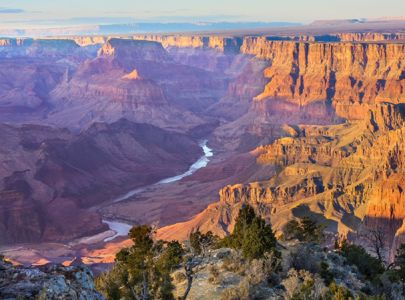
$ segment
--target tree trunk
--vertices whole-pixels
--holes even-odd
[[[192,286],[193,276],[192,267],[190,266],[186,266],[185,268],[187,279],[187,287],[183,296],[181,299],[183,300],[187,300],[186,299],[190,291]]]
[[[148,300],[149,298],[148,285],[147,278],[147,274],[145,270],[143,273],[143,282],[142,295],[142,299],[144,300]]]

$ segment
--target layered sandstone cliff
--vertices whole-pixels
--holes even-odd
[[[261,94],[256,97],[258,101],[268,99],[281,98],[302,106],[317,101],[330,101],[340,116],[351,119],[359,119],[363,118],[368,109],[368,105],[384,101],[396,103],[405,101],[404,89],[405,81],[404,75],[405,49],[405,44],[382,44],[318,43],[276,42],[261,38],[246,39],[242,48],[242,53],[251,54],[270,61],[271,66],[265,70],[265,75],[269,81]],[[352,105],[359,111],[352,111]]]
[[[204,231],[211,230],[218,234],[223,235],[232,232],[235,218],[241,206],[247,203],[255,207],[260,214],[273,224],[274,228],[280,231],[289,219],[305,216],[311,216],[327,226],[330,231],[348,235],[352,238],[359,238],[370,231],[378,228],[384,232],[387,239],[387,252],[398,244],[397,240],[403,239],[402,225],[405,218],[403,203],[403,197],[405,138],[405,106],[385,103],[374,106],[363,121],[330,126],[299,126],[294,132],[290,131],[291,136],[280,139],[270,145],[257,148],[252,154],[256,156],[258,165],[266,164],[274,166],[275,175],[266,181],[255,182],[224,187],[219,193],[220,201],[211,205],[204,211],[190,221],[163,228],[159,232],[160,236],[167,238],[186,238],[189,231],[185,228],[199,228]]]
[[[134,39],[139,40],[155,41],[160,43],[166,48],[170,47],[185,48],[211,48],[223,52],[234,53],[243,52],[242,46],[246,41],[256,37],[248,36],[216,35],[194,35],[190,34],[174,35],[160,35],[146,34],[144,35],[137,35],[133,36]],[[295,35],[291,34],[287,34],[262,35],[261,38],[272,41],[284,41],[307,42],[365,42],[369,43],[376,42],[403,42],[405,39],[405,33],[401,32],[392,33],[392,32],[387,33],[373,32],[349,32],[345,33],[325,34],[321,35],[313,34],[299,34]]]
[[[176,35],[171,36],[159,35],[140,35],[125,39],[110,38],[99,51],[99,57],[107,58],[116,62],[128,73],[145,62],[161,64],[172,64],[173,60],[181,64],[185,64],[215,72],[221,70],[229,70],[235,60],[234,55],[248,55],[264,60],[268,66],[263,72],[267,82],[262,91],[256,94],[256,101],[280,99],[301,107],[321,100],[336,110],[338,116],[352,120],[361,119],[365,116],[370,104],[381,102],[399,103],[404,101],[404,62],[405,44],[398,42],[402,40],[402,33],[344,33],[332,35],[319,36],[277,37],[239,37]],[[74,40],[19,40],[5,39],[1,41],[3,46],[22,48],[31,56],[54,56],[77,52],[79,47]],[[145,78],[159,76],[153,65],[152,67],[137,71],[149,73]],[[173,96],[173,100],[185,105],[190,93],[183,97]],[[193,53],[192,49],[201,49],[212,50],[223,55],[217,55],[207,52]],[[219,81],[203,83],[213,91],[219,85]],[[89,38],[89,43],[103,42],[103,39]],[[224,86],[221,93],[212,96],[217,99],[223,96]],[[163,49],[168,47],[171,56]],[[195,74],[200,78],[206,76],[202,74]],[[208,104],[214,104],[213,98]],[[188,49],[183,51],[178,49]]]
[[[63,237],[74,237],[74,231],[85,227],[90,232],[101,230],[98,216],[81,215],[81,204],[98,204],[95,196],[111,187],[111,176],[120,182],[114,193],[126,188],[130,180],[146,184],[157,178],[155,173],[166,174],[166,168],[158,168],[145,172],[150,161],[159,162],[148,147],[137,147],[145,141],[150,142],[147,135],[135,138],[122,128],[104,124],[91,127],[93,122],[114,123],[123,117],[134,122],[151,124],[163,128],[202,136],[220,124],[214,135],[213,144],[221,149],[242,152],[264,144],[251,154],[257,157],[257,166],[268,166],[267,180],[233,186],[224,187],[220,193],[221,202],[213,205],[194,220],[190,227],[200,227],[221,234],[229,232],[239,207],[247,202],[254,203],[257,209],[280,230],[289,218],[310,214],[329,225],[330,229],[341,232],[355,232],[361,223],[365,228],[385,223],[377,218],[390,218],[390,227],[386,228],[390,241],[399,241],[401,236],[403,148],[403,120],[402,107],[381,102],[401,103],[405,101],[405,45],[400,43],[401,35],[361,34],[343,34],[322,36],[244,37],[202,36],[138,36],[125,39],[84,38],[77,41],[4,40],[0,51],[3,58],[19,48],[24,58],[2,62],[0,112],[7,110],[20,113],[22,107],[29,109],[43,108],[34,121],[82,130],[89,127],[80,137],[53,138],[39,146],[34,142],[32,152],[24,150],[23,159],[11,156],[11,166],[4,178],[2,195],[7,201],[5,211],[14,210],[8,226],[33,229],[8,235],[5,239],[15,241],[21,235],[24,241],[31,236],[36,240],[44,236],[51,239],[63,231]],[[41,221],[43,207],[36,205],[38,197],[32,191],[47,192],[43,199],[51,199],[54,189],[69,198],[63,202],[50,201],[49,208],[61,207],[71,213],[64,219],[60,213],[50,214],[53,223],[45,230]],[[80,45],[103,43],[97,57],[83,53]],[[59,227],[58,218],[66,221],[74,220],[77,214],[83,221],[70,228]],[[171,134],[159,134],[156,129],[146,130],[150,135],[166,141],[173,138]],[[169,159],[180,160],[186,147],[164,155]],[[168,164],[167,168],[186,169],[182,160],[176,166]],[[25,209],[42,213],[28,218]],[[28,156],[41,154],[38,165]],[[25,170],[38,168],[42,171],[33,175]],[[80,157],[80,152],[89,153],[89,161]],[[230,170],[218,168],[219,177]],[[350,120],[348,124],[330,125],[343,122],[342,117]],[[129,168],[140,174],[130,176]],[[19,67],[18,60],[29,66]],[[165,234],[180,227],[171,227]],[[29,168],[21,163],[28,160]],[[17,142],[14,151],[19,154]],[[208,182],[213,176],[205,175]]]
[[[161,35],[135,36],[136,39],[143,39],[161,42],[165,47],[188,48],[201,48],[214,49],[226,53],[238,53],[254,56],[268,61],[270,66],[263,72],[268,81],[262,92],[256,96],[256,100],[272,99],[277,98],[286,100],[301,106],[318,101],[330,101],[340,116],[350,119],[362,119],[369,109],[368,105],[384,101],[396,103],[405,101],[404,91],[405,83],[405,45],[401,43],[388,43],[392,41],[402,41],[404,34],[360,33],[345,33],[337,35],[289,37],[242,37],[244,38],[213,36],[167,36]]]

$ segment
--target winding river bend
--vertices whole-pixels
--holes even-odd
[[[117,203],[128,199],[144,191],[153,186],[168,184],[176,182],[181,180],[186,177],[190,176],[200,169],[205,168],[214,154],[212,149],[208,145],[208,140],[202,140],[199,144],[203,151],[204,155],[197,160],[194,164],[192,164],[188,170],[182,174],[164,179],[152,185],[132,190],[121,196],[113,200],[113,203]],[[116,233],[112,236],[107,238],[103,241],[107,242],[112,240],[119,236],[127,236],[129,231],[132,227],[131,225],[124,223],[111,220],[103,220],[103,223],[107,224],[111,230]]]

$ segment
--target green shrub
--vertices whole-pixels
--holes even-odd
[[[385,269],[384,267],[378,259],[372,256],[361,246],[353,244],[350,244],[346,241],[344,241],[340,249],[343,255],[346,259],[349,264],[354,265],[358,268],[359,272],[363,274],[368,280],[373,280],[378,275],[383,273]]]
[[[173,294],[174,287],[170,275],[174,268],[181,263],[184,252],[182,246],[177,241],[167,242],[153,240],[153,232],[152,228],[146,225],[132,227],[129,236],[134,242],[133,246],[121,250],[116,256],[116,263],[111,271],[101,275],[96,280],[96,288],[108,299],[133,299],[146,297],[149,299],[174,299]],[[143,288],[147,285],[147,291]]]
[[[243,257],[249,260],[263,257],[266,252],[275,251],[277,241],[273,232],[270,224],[266,224],[266,221],[256,215],[254,210],[251,206],[247,205],[241,209],[237,218],[233,233],[228,237],[223,240],[223,246],[228,246],[233,248],[242,250]]]
[[[319,225],[313,220],[308,217],[303,217],[300,221],[294,220],[289,221],[284,228],[284,237],[286,240],[297,239],[303,242],[321,242],[323,239],[323,226]]]
[[[320,271],[320,275],[323,279],[325,283],[325,284],[329,286],[333,281],[334,280],[334,276],[332,272],[329,269],[329,265],[324,261],[322,261],[320,265],[321,269]]]

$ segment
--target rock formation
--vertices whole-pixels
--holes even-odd
[[[405,57],[405,46],[400,43],[384,43],[393,40],[402,40],[403,34],[363,34],[338,34],[329,38],[316,36],[286,40],[269,37],[246,37],[242,38],[181,36],[136,36],[135,38],[159,41],[166,47],[205,48],[211,48],[226,53],[239,53],[252,56],[269,61],[269,66],[264,73],[268,81],[263,92],[257,95],[256,100],[273,99],[284,99],[300,106],[319,101],[331,102],[339,116],[350,119],[362,119],[369,109],[368,105],[380,102],[391,102],[396,103],[405,101],[404,91],[405,79],[403,72]],[[353,43],[376,41],[381,43]]]
[[[110,39],[100,50],[97,58],[85,62],[79,66],[68,82],[63,82],[52,91],[50,102],[54,108],[49,115],[49,122],[56,125],[83,128],[96,121],[113,122],[122,117],[138,122],[147,123],[166,128],[186,131],[205,122],[195,115],[217,101],[226,92],[226,79],[223,75],[210,72],[174,61],[169,54],[159,43],[146,41]],[[136,80],[128,80],[128,75],[135,70],[139,75]]]
[[[350,119],[362,119],[368,108],[368,105],[384,101],[396,103],[405,101],[403,92],[404,80],[404,57],[405,49],[403,44],[362,44],[340,43],[305,43],[269,41],[263,38],[246,39],[242,49],[242,53],[251,54],[271,61],[271,66],[265,70],[265,76],[270,80],[263,92],[255,98],[259,101],[264,99],[281,98],[303,106],[315,101],[331,101],[337,112],[340,116]],[[351,112],[351,106],[363,108],[359,115]]]
[[[68,299],[77,300],[82,299],[101,300],[105,298],[96,290],[93,280],[93,274],[85,265],[64,267],[56,265],[50,265],[39,267],[17,267],[4,261],[0,261],[0,299]]]
[[[279,139],[270,145],[259,147],[252,153],[256,158],[258,164],[268,164],[274,167],[275,176],[268,180],[224,187],[219,193],[220,199],[190,221],[163,228],[159,230],[160,237],[185,239],[190,231],[198,227],[204,231],[211,230],[220,235],[224,235],[232,231],[235,218],[241,206],[245,203],[253,205],[262,216],[271,221],[275,229],[281,230],[289,219],[310,215],[326,225],[330,231],[348,235],[352,238],[361,240],[363,235],[377,228],[385,233],[387,253],[396,246],[398,239],[403,240],[402,224],[404,220],[403,193],[404,186],[405,108],[402,104],[383,103],[375,105],[364,120],[339,125],[325,126],[299,126],[292,136]]]

